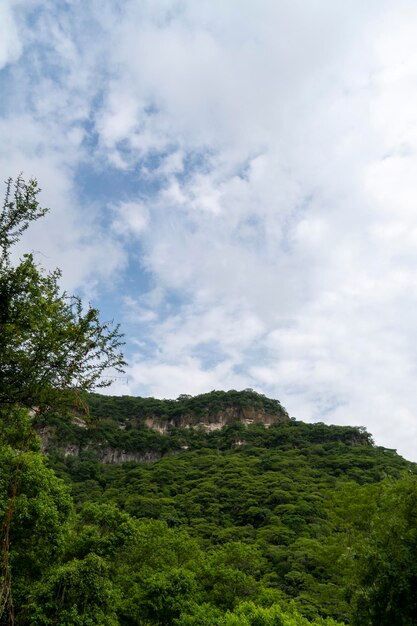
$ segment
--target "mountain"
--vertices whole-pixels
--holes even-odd
[[[97,459],[105,463],[122,463],[128,461],[156,460],[165,454],[191,448],[204,439],[204,434],[213,432],[235,423],[247,426],[257,423],[266,427],[289,420],[288,414],[279,402],[248,389],[243,391],[214,391],[196,396],[181,395],[177,400],[160,400],[149,398],[123,396],[119,397],[90,394],[82,398],[79,403],[68,412],[66,418],[50,416],[37,423],[37,431],[41,438],[43,452],[59,451],[67,456],[77,455],[87,451],[93,452]]]
[[[107,554],[110,577],[124,599],[116,623],[152,625],[281,624],[286,626],[343,622],[347,624],[384,624],[380,617],[372,622],[363,619],[364,603],[360,595],[366,587],[359,579],[371,561],[363,556],[381,515],[391,516],[390,498],[398,491],[413,492],[406,481],[415,480],[416,466],[389,449],[376,446],[364,427],[307,424],[290,417],[281,404],[251,390],[222,392],[216,391],[195,397],[181,396],[176,400],[86,395],[64,416],[49,416],[37,421],[36,427],[41,436],[50,467],[69,485],[79,517],[79,531],[84,538],[81,554]],[[130,555],[116,529],[133,520],[141,538]]]

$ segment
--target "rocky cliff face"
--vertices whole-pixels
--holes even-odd
[[[221,429],[225,426],[235,422],[240,422],[248,426],[255,423],[262,424],[267,427],[271,426],[272,424],[288,420],[288,416],[284,414],[279,415],[238,407],[229,407],[217,413],[203,418],[190,414],[186,414],[168,421],[157,417],[150,417],[145,419],[145,424],[148,428],[161,433],[167,433],[172,427],[181,428],[193,428],[206,432],[210,432]]]
[[[208,434],[222,429],[238,421],[248,427],[254,424],[262,424],[266,427],[289,419],[287,414],[278,401],[270,400],[250,390],[242,392],[213,392],[194,397],[181,395],[176,401],[147,399],[127,397],[118,398],[93,395],[92,413],[89,417],[80,415],[80,411],[74,411],[74,415],[63,423],[59,420],[38,428],[43,452],[54,452],[64,456],[75,456],[85,453],[91,453],[102,463],[149,462],[155,461],[165,454],[172,454],[188,448],[188,443],[193,431]],[[230,445],[239,447],[245,444],[239,439]]]

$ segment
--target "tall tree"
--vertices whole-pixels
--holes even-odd
[[[110,385],[111,379],[101,380],[105,371],[123,371],[122,338],[118,326],[100,321],[98,309],[83,304],[79,296],[70,296],[59,287],[60,270],[47,272],[36,263],[32,254],[26,254],[15,264],[12,259],[13,247],[32,222],[43,216],[48,211],[38,203],[39,188],[35,179],[27,182],[21,177],[7,180],[5,199],[0,215],[0,549],[0,624],[15,624],[12,582],[18,598],[25,586],[22,581],[35,579],[40,566],[55,556],[61,542],[61,532],[71,508],[67,490],[44,464],[28,416],[28,409],[36,408],[37,412],[58,408],[69,399],[73,400],[75,392]]]
[[[98,309],[90,306],[84,307],[79,296],[70,296],[59,288],[60,271],[47,272],[36,264],[32,254],[25,254],[18,264],[14,265],[11,260],[11,250],[31,222],[45,215],[47,209],[40,207],[37,197],[40,190],[35,180],[25,181],[19,176],[14,183],[10,178],[7,183],[5,199],[0,217],[0,407],[16,404],[30,408],[36,406],[40,409],[57,404],[65,397],[68,390],[87,390],[108,385],[112,382],[110,378],[102,380],[103,372],[121,372],[125,364],[121,351],[122,341],[118,326],[100,321]]]

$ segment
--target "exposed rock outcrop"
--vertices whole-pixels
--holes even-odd
[[[112,464],[119,464],[127,462],[143,462],[147,463],[157,461],[162,457],[162,453],[151,451],[142,453],[109,448],[105,448],[96,452],[99,461],[103,463]]]
[[[67,457],[91,452],[100,462],[114,464],[129,462],[154,462],[165,454],[178,453],[187,449],[190,437],[183,430],[196,430],[209,433],[239,422],[247,426],[260,423],[266,427],[289,420],[288,415],[278,401],[268,399],[252,390],[241,392],[212,392],[198,396],[181,396],[175,401],[128,397],[110,397],[93,394],[90,416],[75,409],[69,421],[56,420],[38,427],[42,450],[46,452],[54,452]],[[234,445],[237,449],[245,444],[244,437],[238,436]],[[175,429],[182,429],[177,438]],[[165,435],[171,439],[164,441]]]
[[[288,420],[288,416],[283,413],[279,415],[275,414],[266,413],[262,411],[256,411],[240,407],[229,407],[217,413],[203,418],[190,414],[178,417],[167,421],[157,417],[153,417],[145,419],[145,425],[149,428],[163,434],[173,427],[182,428],[191,428],[200,429],[206,432],[210,432],[218,430],[231,423],[238,421],[248,426],[254,423],[258,423],[268,427],[276,423]]]

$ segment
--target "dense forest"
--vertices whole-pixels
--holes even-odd
[[[122,340],[118,327],[100,323],[98,311],[59,289],[59,272],[46,273],[29,254],[13,264],[10,252],[26,228],[46,212],[38,206],[36,181],[9,181],[0,221],[0,624],[79,626],[342,626],[410,626],[417,623],[417,467],[389,449],[376,446],[364,428],[302,423],[290,417],[281,404],[251,390],[207,393],[197,397],[181,396],[176,400],[104,396],[90,391],[105,386],[103,372],[123,370]]]
[[[70,418],[51,443],[48,463],[70,488],[76,509],[83,520],[91,520],[91,510],[112,510],[135,520],[152,536],[162,534],[165,538],[150,550],[153,556],[181,537],[183,555],[162,556],[156,565],[146,566],[146,552],[124,564],[122,570],[135,585],[136,609],[128,614],[118,613],[121,624],[224,624],[235,623],[264,624],[320,623],[323,617],[347,623],[365,624],[358,575],[366,562],[365,551],[370,549],[368,534],[384,504],[387,513],[399,489],[412,498],[416,467],[390,450],[374,446],[370,435],[362,428],[308,424],[289,418],[267,428],[261,423],[246,426],[238,420],[213,432],[174,427],[167,433],[154,432],[140,423],[127,430],[119,426],[132,421],[131,405],[136,403],[145,414],[164,403],[153,399],[114,398],[89,396],[91,425],[87,429]],[[152,462],[113,464],[99,462],[98,456],[104,435],[114,447],[126,443],[127,432],[143,451],[147,446],[162,457]],[[265,399],[255,392],[211,392],[192,399],[194,405],[218,403],[218,410],[231,403],[249,405],[251,398],[259,406]],[[158,590],[162,605],[150,615],[145,590],[158,573]],[[78,440],[94,442],[76,455],[66,454],[64,442]],[[166,594],[173,594],[176,587],[176,609],[168,612]],[[119,428],[109,419],[112,403]],[[178,590],[179,580],[190,585]],[[249,613],[244,619],[243,606]]]

